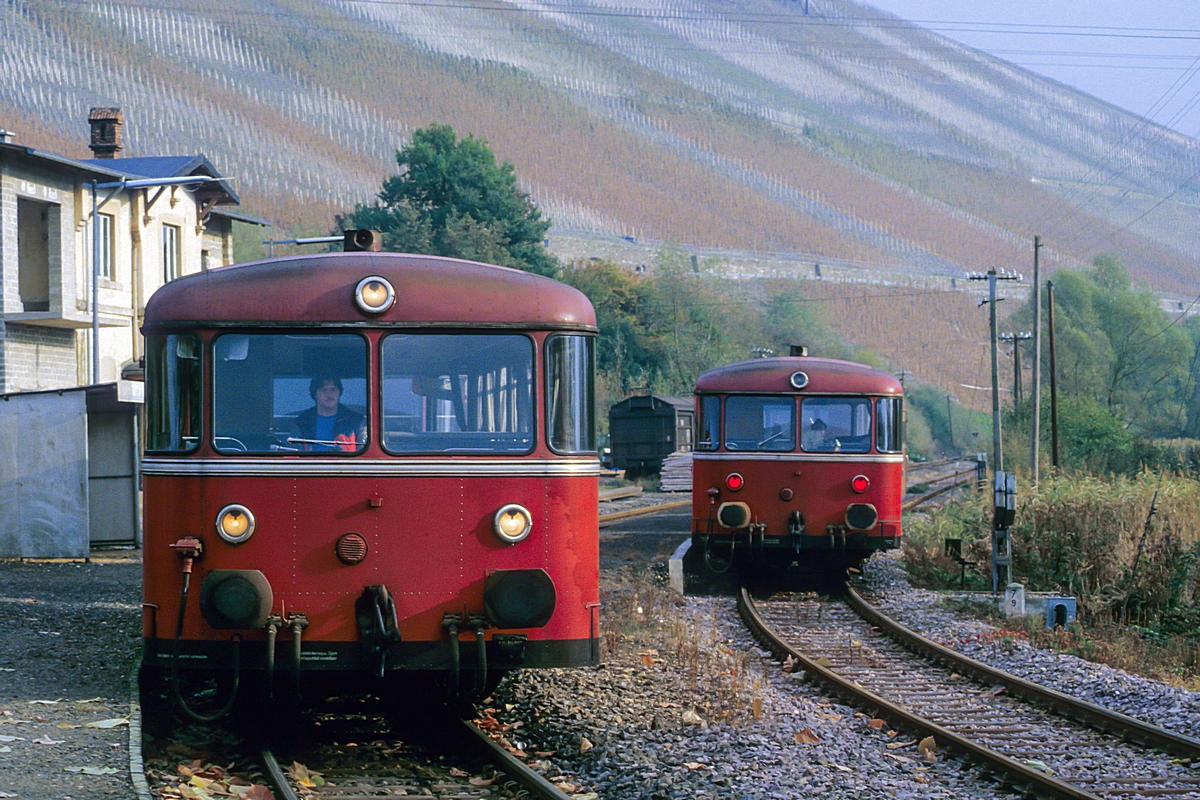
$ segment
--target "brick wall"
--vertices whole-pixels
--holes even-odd
[[[0,330],[0,379],[3,392],[25,391],[71,387],[77,385],[77,372],[75,334],[72,330],[33,325],[16,324],[8,322]]]

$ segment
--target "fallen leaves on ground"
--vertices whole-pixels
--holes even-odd
[[[937,746],[934,737],[930,736],[921,740],[918,744],[918,751],[922,753],[926,761],[931,763],[937,761]]]
[[[807,727],[794,734],[794,741],[798,744],[811,744],[821,742],[820,738],[809,728]]]
[[[763,700],[759,697],[754,697],[752,704],[752,713],[756,721],[761,721],[763,714]]]
[[[874,718],[868,721],[868,727],[872,730],[881,730],[886,725],[885,720],[878,718]]]
[[[589,741],[586,737],[581,737],[580,742],[579,751],[581,755],[587,752],[594,747],[593,743]]]
[[[129,724],[129,718],[113,718],[89,723],[85,724],[87,728],[105,729],[109,729]]]
[[[324,785],[322,773],[314,772],[310,772],[305,765],[303,765],[298,762],[294,762],[286,771],[289,778],[298,785],[307,788],[313,788]]]
[[[172,800],[220,800],[220,798],[236,798],[240,800],[275,800],[273,792],[265,785],[252,783],[235,775],[230,775],[227,769],[198,759],[176,766],[176,784],[163,786],[160,790],[162,797]]]

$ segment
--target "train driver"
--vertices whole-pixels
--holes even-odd
[[[288,442],[300,445],[303,450],[328,451],[338,450],[354,452],[365,446],[367,435],[365,417],[340,403],[343,387],[341,379],[332,374],[324,373],[316,376],[309,383],[309,393],[316,405],[296,415]]]
[[[812,420],[808,427],[804,431],[802,437],[802,448],[807,451],[814,452],[832,452],[836,446],[835,441],[827,438],[827,425],[824,420],[818,417]]]

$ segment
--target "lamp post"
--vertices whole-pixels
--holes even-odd
[[[90,183],[92,206],[91,220],[92,228],[92,288],[91,297],[92,365],[91,375],[93,384],[99,384],[99,314],[98,307],[101,243],[99,225],[99,210],[116,195],[125,189],[196,184],[230,179],[205,176],[188,176],[171,178],[137,179],[131,180],[124,178],[114,182],[100,183],[94,179]],[[98,192],[101,188],[111,190],[102,200],[98,200]]]

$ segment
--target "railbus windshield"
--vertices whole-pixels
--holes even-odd
[[[726,450],[784,452],[793,450],[795,446],[795,400],[790,396],[767,395],[739,396],[728,396],[725,401],[725,446]]]
[[[213,447],[219,452],[232,454],[251,453],[289,453],[354,454],[366,447],[367,340],[358,334],[274,333],[226,333],[216,338],[213,345]]]
[[[872,400],[868,397],[809,397],[802,400],[801,407],[802,433],[801,438],[801,447],[804,451],[820,453],[869,453],[872,447],[871,427],[872,415]]]
[[[390,453],[526,453],[534,447],[534,343],[528,336],[517,334],[392,334],[383,339],[381,354],[383,417],[382,445]]]

